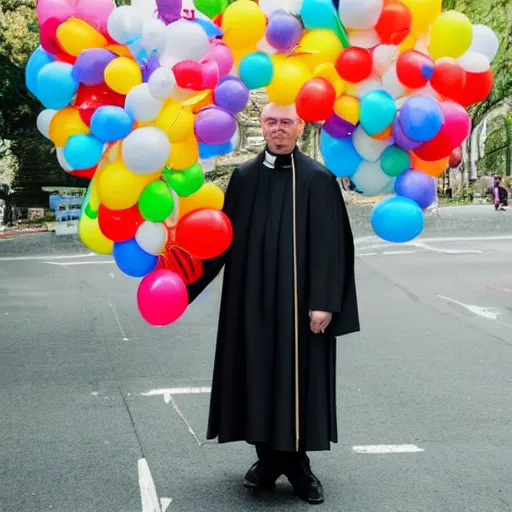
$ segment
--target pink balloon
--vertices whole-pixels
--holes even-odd
[[[36,11],[40,26],[43,24],[50,18],[56,18],[62,23],[74,15],[76,2],[73,0],[39,0],[37,4]]]
[[[137,300],[140,313],[146,322],[153,326],[166,326],[172,323],[182,316],[188,305],[188,291],[182,279],[177,274],[170,270],[164,269],[157,269],[145,276],[140,283],[137,294]]]
[[[470,133],[471,129],[471,118],[465,109],[459,104],[453,101],[448,100],[440,103],[445,122],[442,129],[445,135],[448,139],[452,148],[460,146]]]
[[[218,40],[215,39],[210,42],[210,47],[204,59],[212,60],[216,62],[219,68],[220,78],[228,75],[232,68],[234,63],[234,58],[232,53],[228,46]]]
[[[86,22],[100,32],[106,34],[107,21],[110,15],[115,8],[112,0],[80,0],[77,5],[75,13],[76,17]]]
[[[216,62],[205,58],[200,61],[202,76],[203,74],[203,82],[201,88],[202,90],[213,89],[216,87],[219,81],[219,68]]]

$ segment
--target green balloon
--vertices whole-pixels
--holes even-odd
[[[85,215],[89,218],[93,220],[94,220],[97,218],[98,214],[98,212],[93,210],[89,203],[88,203],[85,208]]]
[[[203,170],[199,163],[197,163],[182,171],[164,171],[164,178],[170,187],[172,187],[178,196],[185,197],[192,195],[200,189],[204,183],[205,179]]]
[[[170,216],[174,208],[174,201],[168,186],[165,182],[158,180],[151,183],[145,188],[140,197],[138,203],[140,212],[145,220],[153,222],[162,222]]]
[[[210,18],[216,17],[215,16],[224,12],[228,6],[229,2],[228,0],[194,0],[194,4],[195,8]]]
[[[380,164],[384,173],[391,177],[397,177],[403,172],[410,168],[411,162],[409,154],[404,150],[396,146],[390,146],[382,153]]]

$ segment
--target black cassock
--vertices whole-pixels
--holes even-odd
[[[295,365],[292,172],[290,155],[275,157],[264,151],[254,159],[234,170],[225,196],[224,211],[232,222],[234,234],[230,249],[219,258],[205,262],[203,276],[189,287],[189,301],[193,301],[225,266],[207,437],[221,442],[246,441],[252,444],[265,442],[278,451],[296,451]],[[359,331],[359,322],[354,273],[354,245],[350,224],[340,188],[333,174],[320,164],[295,149],[296,183],[299,338],[299,401],[300,449],[308,451],[328,450],[331,442],[337,442],[336,397],[336,336]],[[309,310],[333,312],[333,319],[325,334],[313,334],[309,327]],[[275,168],[268,168],[264,162],[275,162]]]

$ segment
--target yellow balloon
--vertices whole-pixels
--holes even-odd
[[[324,29],[306,31],[302,37],[296,50],[295,54],[300,56],[312,72],[320,64],[329,62],[334,64],[342,51],[343,47],[339,39],[333,31]]]
[[[319,77],[323,78],[333,85],[336,92],[336,97],[339,97],[345,91],[346,87],[346,83],[339,75],[333,63],[324,63],[316,67],[313,72],[313,77]]]
[[[473,32],[471,21],[464,14],[454,11],[446,11],[436,18],[430,30],[430,43],[428,50],[433,59],[438,59],[442,57],[447,57],[458,58],[468,50],[472,42]]]
[[[91,219],[83,213],[78,224],[79,236],[82,242],[88,249],[96,253],[108,255],[112,254],[114,242],[105,237],[99,228],[98,219]]]
[[[166,165],[170,168],[178,171],[186,169],[193,165],[199,158],[199,146],[195,134],[191,134],[187,139],[182,142],[173,144],[170,158]]]
[[[263,37],[265,32],[267,19],[257,3],[251,0],[237,0],[229,5],[225,11],[222,18],[222,29],[224,32],[223,42],[231,48],[245,48],[256,44]]]
[[[288,105],[294,103],[299,92],[303,85],[312,78],[312,73],[300,57],[284,57],[281,55],[276,55],[272,58],[274,66],[274,75],[271,83],[267,86],[266,90],[268,98],[271,102],[282,105]]]
[[[132,173],[120,159],[104,166],[96,172],[95,179],[97,179],[97,191],[100,202],[110,209],[115,210],[121,210],[129,208],[133,206],[138,202],[140,195],[146,186],[160,177],[161,171],[148,175],[141,175]]]
[[[77,18],[71,18],[59,25],[56,32],[57,38],[63,49],[69,54],[73,56],[78,56],[84,50],[92,48],[104,48],[108,43],[105,37],[88,24]]]
[[[253,53],[257,52],[258,50],[256,45],[250,45],[252,46],[241,48],[230,48],[232,52],[235,64],[239,64],[242,59],[246,56]]]
[[[179,216],[180,218],[194,210],[203,208],[207,208],[220,210],[223,208],[224,200],[224,193],[218,186],[210,182],[204,184],[197,192],[187,197],[179,197]]]
[[[360,104],[358,99],[354,97],[346,95],[344,95],[337,99],[334,105],[334,110],[337,115],[342,118],[354,125],[359,122],[360,112]]]
[[[49,137],[56,147],[64,147],[71,136],[81,134],[90,134],[90,128],[83,122],[81,117],[77,108],[73,107],[67,107],[58,111],[51,120],[49,128]]]
[[[411,28],[412,34],[418,37],[428,32],[428,30],[433,21],[438,17],[442,10],[442,0],[401,0],[410,10],[412,15],[412,23]]]
[[[134,87],[142,83],[142,73],[139,65],[134,60],[124,57],[118,57],[110,62],[106,67],[104,73],[105,83],[114,91],[120,94],[126,95]]]
[[[401,54],[409,50],[411,50],[415,47],[417,40],[412,34],[409,34],[398,46],[400,50]]]
[[[100,202],[97,185],[98,181],[96,177],[94,177],[90,184],[90,188],[89,203],[90,207],[94,212],[98,212],[100,204]]]
[[[195,115],[187,109],[185,109],[181,103],[170,98],[163,106],[159,115],[152,124],[159,128],[167,134],[171,143],[179,143],[185,141],[190,135],[194,133],[194,129]]]

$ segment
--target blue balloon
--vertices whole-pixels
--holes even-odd
[[[70,104],[78,89],[79,84],[73,74],[73,65],[62,62],[51,62],[43,67],[37,77],[37,83],[36,88],[38,100],[45,106],[45,108],[58,110],[64,108]]]
[[[377,90],[368,93],[362,97],[360,105],[360,123],[367,134],[372,135],[377,135],[387,128],[392,123],[397,111],[396,105],[392,96],[384,90]]]
[[[201,19],[196,17],[194,21],[201,26],[208,36],[208,38],[214,38],[223,36],[223,32],[221,28],[216,25],[210,20]]]
[[[114,106],[102,106],[96,110],[91,119],[90,127],[93,135],[102,142],[110,142],[117,141],[126,137],[132,130],[134,122],[127,112],[122,107]]]
[[[244,57],[240,62],[239,71],[240,78],[245,85],[250,89],[258,89],[269,85],[272,80],[274,72],[273,68],[273,64],[269,56],[262,52],[254,52]]]
[[[444,121],[443,113],[439,104],[435,99],[427,96],[413,96],[406,101],[400,110],[400,124],[405,135],[410,139],[414,141],[427,142],[434,138],[440,131]]]
[[[304,0],[301,9],[300,16],[306,29],[327,29],[336,32],[338,28],[336,19],[337,13],[333,4],[332,0]]]
[[[39,72],[43,69],[43,67],[55,61],[55,57],[47,52],[40,46],[32,53],[32,54],[28,60],[25,70],[25,79],[28,90],[35,96],[37,97],[37,80]]]
[[[396,194],[414,200],[423,209],[428,208],[434,201],[436,197],[436,191],[437,187],[435,178],[432,177],[420,171],[414,170],[407,170],[399,175],[395,183],[395,190]]]
[[[137,243],[135,239],[131,239],[127,241],[114,243],[113,250],[113,256],[117,265],[122,272],[131,277],[140,278],[144,277],[157,267],[158,257],[145,252]]]
[[[404,243],[416,238],[423,231],[424,225],[424,216],[422,210],[416,202],[409,198],[398,196],[393,196],[382,200],[375,205],[371,215],[371,224],[374,231],[379,237],[389,242],[398,243]]]
[[[92,135],[79,134],[79,135],[70,136],[64,148],[64,157],[73,170],[77,170],[88,169],[98,164],[102,156],[104,144]]]
[[[320,146],[326,167],[337,177],[350,177],[356,172],[362,160],[361,156],[357,152],[352,142],[351,137],[347,137],[339,139],[333,138],[322,128],[320,138]]]
[[[199,142],[199,157],[202,159],[207,159],[228,154],[234,150],[234,145],[231,141],[227,141],[229,142],[214,145],[205,143]]]

